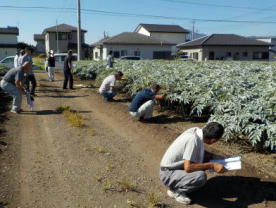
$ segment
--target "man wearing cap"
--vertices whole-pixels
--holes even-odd
[[[32,68],[27,74],[26,72],[25,83],[26,87],[29,92],[30,90],[31,95],[35,96],[35,89],[37,85],[36,79]],[[28,62],[31,64],[31,69],[33,64],[31,56],[32,52],[33,49],[29,47],[26,47],[24,51],[25,52],[24,56],[23,56],[20,64],[23,65],[23,63]],[[30,81],[31,83],[31,90],[30,87]]]
[[[23,65],[16,68],[13,68],[8,71],[3,78],[0,83],[1,88],[8,93],[13,97],[13,100],[11,112],[16,113],[20,113],[21,111],[22,93],[27,93],[27,89],[24,86],[24,73],[29,73],[32,68],[30,63],[26,61]]]
[[[53,53],[53,51],[51,50],[48,52],[47,63],[48,77],[50,82],[54,81],[55,69],[55,59]]]
[[[104,79],[99,89],[99,93],[102,95],[103,95],[105,101],[110,102],[114,101],[113,99],[114,95],[115,97],[119,88],[116,85],[116,81],[119,80],[126,80],[123,76],[124,74],[120,71],[115,74],[110,75]]]
[[[73,53],[71,49],[70,51],[69,49],[68,54],[64,61],[64,78],[63,89],[67,89],[67,84],[69,79],[69,88],[72,89],[73,89],[73,77],[72,72],[73,68],[72,63],[72,57]]]
[[[162,100],[164,99],[166,95],[162,94],[163,95],[157,95],[157,94],[161,88],[160,85],[156,84],[153,84],[151,88],[147,88],[143,90],[139,91],[133,99],[129,108],[129,111],[130,115],[137,118],[141,121],[148,121],[152,118],[153,110],[153,104],[154,104],[153,100],[155,99]]]

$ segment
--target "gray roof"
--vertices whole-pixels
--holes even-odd
[[[43,34],[34,34],[34,38],[35,42],[37,40],[45,40],[45,35]]]
[[[77,27],[71,26],[72,25],[63,24],[59,24],[61,25],[54,26],[44,29],[43,33],[45,34],[47,32],[56,32],[58,28],[59,33],[60,32],[68,32],[77,31]],[[87,32],[86,30],[82,29],[82,32]]]
[[[6,28],[0,28],[0,34],[12,34],[19,35],[19,29],[16,27],[8,27]]]
[[[117,44],[122,45],[176,45],[167,41],[163,41],[144,35],[134,32],[124,32],[110,38],[106,38],[101,40],[94,44],[95,45],[111,44],[113,45]]]
[[[179,44],[176,46],[179,48],[186,48],[202,46],[270,46],[271,44],[261,41],[250,38],[245,37],[233,34],[213,34],[208,36],[207,36],[197,39],[185,43]]]
[[[189,33],[190,31],[185,29],[178,25],[171,25],[155,24],[139,24],[137,28],[136,27],[135,32],[139,32],[137,31],[142,27],[144,27],[147,31],[152,32],[156,32],[173,33]]]

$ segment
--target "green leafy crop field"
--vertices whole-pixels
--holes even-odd
[[[272,150],[276,148],[276,63],[262,62],[192,62],[170,61],[118,61],[112,70],[106,68],[106,62],[102,61],[97,62],[93,61],[83,61],[78,63],[74,73],[82,78],[91,79],[101,82],[104,77],[113,72],[122,70],[128,79],[127,85],[125,86],[124,91],[132,95],[141,89],[148,87],[153,83],[158,83],[164,87],[163,93],[167,94],[166,100],[167,106],[172,105],[176,108],[182,107],[182,115],[187,117],[208,115],[210,121],[216,121],[222,123],[226,129],[224,137],[226,141],[241,139],[255,147]]]

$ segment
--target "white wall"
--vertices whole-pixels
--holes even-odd
[[[140,56],[144,59],[153,59],[153,52],[156,51],[171,51],[171,46],[167,46],[145,45],[105,45],[103,48],[103,55],[102,59],[105,60],[109,51],[119,51],[126,50],[128,56],[134,56],[134,51],[140,51]],[[95,50],[96,52],[96,49],[94,49],[93,54]]]
[[[276,38],[259,38],[261,39],[256,39],[258,40],[266,42],[271,44],[274,45],[270,47],[270,49],[276,51]],[[276,60],[276,53],[270,52],[270,60]]]
[[[182,43],[186,42],[186,34],[184,33],[151,33],[151,35],[150,36],[157,39],[167,41],[171,43],[179,44]]]
[[[0,48],[0,60],[8,56],[14,56],[16,53],[16,48]]]
[[[17,44],[17,35],[13,34],[0,34],[0,43],[5,44]]]
[[[150,32],[147,31],[144,27],[140,27],[140,30],[139,28],[138,33],[148,36],[150,36]]]

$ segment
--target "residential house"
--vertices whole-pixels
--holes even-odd
[[[134,32],[136,32],[157,39],[164,41],[166,41],[174,44],[172,48],[172,53],[176,53],[177,48],[176,47],[177,44],[183,43],[187,41],[190,31],[185,29],[178,25],[172,25],[154,24],[139,24],[135,30]]]
[[[34,34],[34,39],[36,42],[36,53],[38,54],[42,53],[46,53],[45,50],[45,35],[43,34]]]
[[[0,60],[7,56],[15,55],[16,53],[18,40],[17,37],[19,34],[19,29],[16,27],[9,27],[9,26],[6,28],[0,28]]]
[[[273,61],[276,60],[276,36],[271,36],[269,37],[255,37],[256,40],[258,40],[266,42],[272,45],[270,47],[269,50],[269,60]]]
[[[45,52],[47,53],[51,50],[52,50],[56,53],[65,53],[70,49],[75,53],[77,53],[77,27],[65,24],[62,24],[44,29],[43,33],[39,36],[35,35],[34,38],[37,43],[39,47],[43,48],[42,39],[44,35],[45,43]],[[85,42],[85,34],[87,31],[82,29],[81,32],[81,40],[82,52],[81,56],[84,57],[88,51],[88,47],[89,47]]]
[[[182,53],[188,53],[189,57],[200,61],[207,60],[269,60],[269,48],[271,44],[261,41],[233,34],[213,34],[208,36],[207,36],[184,43],[177,45]]]
[[[94,47],[93,52],[93,56],[94,60],[105,60],[109,52],[112,51],[115,58],[118,58],[122,56],[139,56],[145,59],[171,59],[171,48],[174,44],[167,41],[162,40],[158,39],[134,32],[124,32],[120,34],[112,37],[105,38],[93,44]]]

